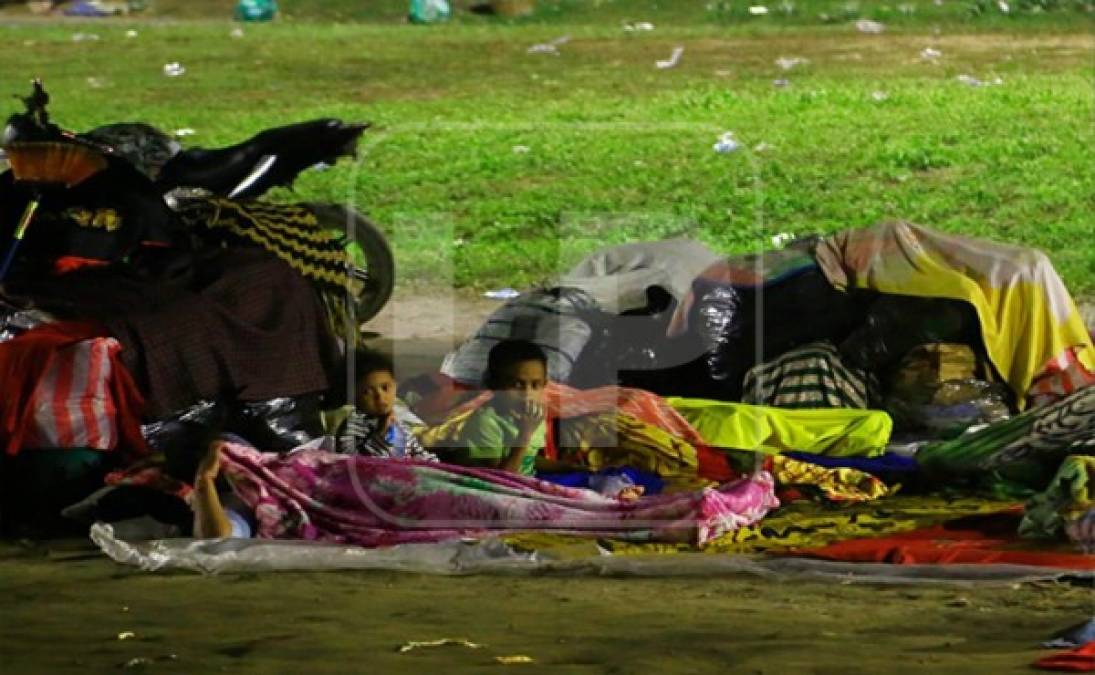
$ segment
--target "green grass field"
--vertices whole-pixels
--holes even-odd
[[[264,127],[322,115],[373,121],[358,162],[311,174],[276,199],[350,200],[384,227],[396,248],[402,282],[470,287],[524,286],[550,276],[602,244],[676,235],[692,235],[729,254],[768,247],[772,234],[829,232],[897,217],[952,231],[1037,247],[1048,252],[1075,294],[1095,293],[1095,191],[1092,11],[1090,2],[1011,2],[1006,15],[992,2],[859,2],[798,2],[789,16],[774,2],[767,17],[751,17],[740,2],[540,1],[537,16],[516,21],[459,12],[449,25],[406,26],[404,2],[281,2],[285,17],[269,25],[245,25],[243,37],[231,37],[230,2],[164,2],[145,18],[83,22],[24,20],[19,7],[0,18],[0,92],[23,94],[32,75],[45,78],[55,120],[76,131],[119,120],[144,120],[166,129],[193,128],[187,144],[215,146],[239,140]],[[558,56],[526,53],[529,45],[569,35]],[[858,16],[882,20],[888,29],[879,35],[859,33],[852,23]],[[742,149],[719,155],[711,147],[724,131],[733,131]],[[678,67],[661,71],[654,66],[678,45],[686,49]],[[653,32],[625,32],[624,20],[652,21]],[[182,77],[166,78],[161,67],[174,60],[187,67]],[[977,88],[960,82],[961,74],[1000,83]],[[780,57],[806,59],[788,71],[775,64]],[[921,58],[926,47],[942,52],[936,59]],[[73,40],[80,32],[100,39]]]

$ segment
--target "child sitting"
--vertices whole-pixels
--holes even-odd
[[[521,340],[504,340],[489,351],[485,384],[495,392],[493,398],[469,416],[459,435],[455,459],[456,463],[491,467],[525,475],[536,475],[537,464],[549,471],[567,468],[555,461],[537,460],[548,443],[548,423],[545,419],[545,392],[548,384],[547,357],[541,348],[533,343]],[[580,485],[617,499],[632,500],[642,495],[644,490],[625,475],[587,475]],[[545,474],[544,479],[552,480],[551,476]]]
[[[485,384],[495,392],[493,398],[473,413],[462,429],[457,445],[456,459],[458,463],[490,467],[533,476],[536,457],[545,448],[546,436],[544,390],[548,382],[546,356],[540,347],[531,342],[520,340],[506,340],[495,345],[489,353]]]
[[[396,408],[397,385],[391,360],[385,355],[375,352],[361,352],[356,355],[355,407],[350,413],[337,435],[339,452],[380,457],[401,458],[438,461],[436,456],[424,449],[418,440],[405,424]],[[401,411],[408,416],[409,411]]]

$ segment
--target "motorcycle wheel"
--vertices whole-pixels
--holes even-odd
[[[306,207],[313,211],[322,228],[337,232],[346,239],[346,246],[357,245],[363,254],[366,262],[364,269],[355,267],[355,275],[359,275],[364,285],[356,300],[356,318],[359,326],[374,318],[391,298],[395,283],[395,263],[393,251],[380,228],[355,210],[337,204],[325,203],[307,203]]]

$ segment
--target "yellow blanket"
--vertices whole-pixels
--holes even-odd
[[[947,298],[969,302],[976,310],[985,347],[991,361],[1016,394],[1021,407],[1025,404],[1026,395],[1036,375],[1051,361],[1073,348],[1086,369],[1095,370],[1095,348],[1074,302],[1046,255],[1038,250],[941,233],[911,223],[898,222],[842,232],[820,242],[815,252],[818,263],[831,284],[840,289],[858,288],[911,296]]]
[[[788,409],[690,398],[667,398],[667,402],[695,427],[707,444],[716,447],[776,454],[786,451],[810,452],[832,456],[876,456],[883,453],[892,431],[892,419],[883,411],[843,409]]]
[[[542,551],[558,558],[578,558],[598,554],[598,546],[618,555],[671,554],[698,550],[705,553],[726,554],[743,554],[818,547],[846,540],[892,535],[934,525],[965,516],[993,513],[1015,506],[1013,502],[967,497],[952,498],[939,495],[891,497],[876,501],[840,506],[810,502],[798,502],[779,508],[757,523],[725,534],[713,540],[700,549],[686,544],[638,543],[609,540],[594,541],[547,534],[505,536],[505,542],[522,548]]]

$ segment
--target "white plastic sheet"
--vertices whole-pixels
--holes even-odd
[[[1095,581],[1095,573],[1014,565],[897,565],[835,562],[796,558],[694,553],[641,556],[614,556],[606,552],[579,559],[556,559],[548,553],[520,551],[497,539],[457,540],[432,544],[415,544],[376,549],[298,541],[239,539],[213,540],[167,539],[128,543],[116,537],[111,526],[99,522],[91,527],[90,539],[114,561],[149,571],[186,570],[207,573],[358,570],[383,570],[448,575],[491,574],[668,577],[744,574],[772,577],[810,577],[850,583],[948,583],[969,584],[977,582],[1009,583],[1074,578]]]

